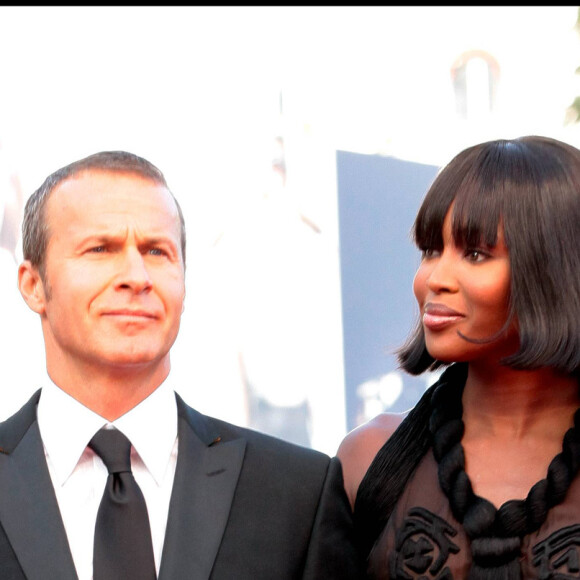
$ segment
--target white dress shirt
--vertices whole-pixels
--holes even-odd
[[[49,381],[42,390],[38,408],[38,422],[48,465],[79,580],[93,580],[93,546],[96,518],[108,473],[101,459],[87,446],[95,433],[102,427],[113,426],[121,431],[132,443],[131,458],[132,470],[146,500],[150,522],[156,568],[159,570],[177,458],[177,407],[174,392],[166,381],[136,407],[112,423],[87,408]]]

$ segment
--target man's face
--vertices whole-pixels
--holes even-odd
[[[48,370],[73,368],[100,370],[136,366],[169,369],[169,351],[178,333],[184,298],[184,266],[180,243],[180,223],[175,202],[165,187],[134,174],[90,170],[68,179],[55,188],[47,202],[46,213],[48,240],[44,281],[40,282],[44,298],[40,310],[47,353]]]

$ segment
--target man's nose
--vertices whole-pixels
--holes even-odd
[[[119,271],[117,275],[117,288],[127,288],[136,293],[146,292],[152,288],[152,281],[144,257],[138,248],[130,247],[121,252],[119,257],[120,259]]]

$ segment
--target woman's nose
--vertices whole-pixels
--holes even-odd
[[[457,289],[456,266],[456,262],[453,256],[449,253],[443,252],[439,256],[430,259],[431,267],[426,278],[426,283],[429,289],[433,292],[438,293],[447,291],[452,292]]]

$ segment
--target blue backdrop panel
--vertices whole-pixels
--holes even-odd
[[[365,419],[363,398],[359,386],[368,381],[376,381],[398,369],[394,350],[403,343],[416,320],[417,310],[412,290],[412,282],[419,260],[419,252],[411,242],[411,228],[422,199],[438,171],[438,167],[381,156],[337,151],[337,166],[342,304],[344,343],[345,380],[348,430],[352,429]],[[400,373],[404,388],[400,395],[389,407],[390,411],[399,412],[411,408],[425,388],[427,380]]]

